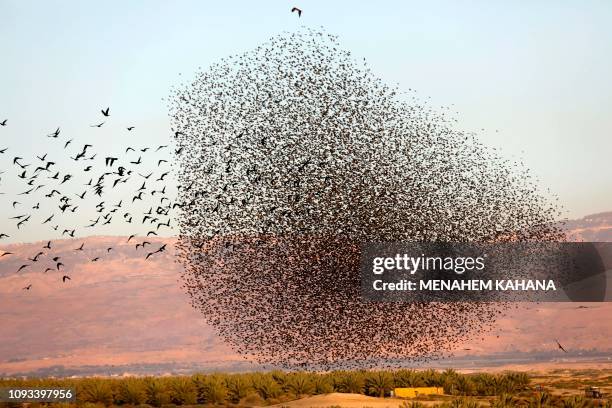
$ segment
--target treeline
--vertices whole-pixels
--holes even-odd
[[[225,405],[248,406],[277,404],[305,396],[332,393],[330,392],[355,393],[378,397],[387,396],[394,387],[443,387],[446,394],[457,396],[493,396],[517,393],[527,389],[530,377],[524,373],[485,374],[460,374],[453,370],[439,371],[432,370],[420,371],[402,369],[390,371],[337,371],[326,373],[283,372],[279,371],[238,374],[197,374],[188,376],[62,379],[0,379],[0,387],[75,388],[78,404],[131,405],[146,404],[157,407],[170,404],[177,405]]]
[[[552,395],[546,392],[535,393],[531,396],[516,396],[504,394],[488,401],[478,401],[472,398],[468,397],[455,398],[450,401],[431,405],[426,405],[419,401],[404,402],[399,408],[505,408],[612,408],[612,403],[610,400],[604,401],[590,399],[583,396],[573,396],[565,397]]]

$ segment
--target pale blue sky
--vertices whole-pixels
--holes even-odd
[[[570,218],[612,209],[612,174],[610,170],[612,143],[612,2],[606,1],[349,1],[298,0],[292,1],[54,1],[0,0],[0,121],[7,118],[9,126],[0,129],[0,148],[10,146],[21,155],[31,155],[46,142],[44,135],[60,125],[66,137],[123,147],[128,136],[135,145],[167,143],[170,131],[164,98],[171,87],[221,57],[246,51],[275,34],[300,27],[324,27],[327,32],[339,35],[339,42],[357,58],[365,57],[378,76],[405,89],[414,88],[422,98],[431,97],[432,105],[454,105],[461,119],[460,126],[468,130],[486,129],[479,136],[484,143],[502,148],[506,157],[521,157],[545,187],[558,194]],[[88,126],[99,119],[99,108],[110,105],[113,121],[102,136]],[[305,10],[301,19],[289,11],[294,4]],[[123,126],[134,124],[139,132],[124,133]],[[0,157],[3,166],[9,157]]]

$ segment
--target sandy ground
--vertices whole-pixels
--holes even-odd
[[[366,396],[358,394],[332,393],[330,394],[314,396],[270,406],[273,407],[292,407],[315,408],[327,408],[333,406],[339,406],[349,408],[360,408],[364,407],[383,408],[396,408],[406,400],[391,398],[379,398]]]

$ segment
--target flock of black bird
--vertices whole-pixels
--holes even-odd
[[[185,204],[178,218],[179,238],[176,254],[184,265],[183,281],[194,306],[233,348],[261,362],[294,367],[323,368],[361,367],[413,363],[444,356],[458,345],[491,329],[491,323],[511,305],[491,302],[369,303],[361,296],[359,264],[361,245],[372,242],[481,242],[558,240],[563,233],[555,225],[560,210],[540,193],[536,183],[521,165],[503,160],[495,150],[479,143],[473,134],[457,130],[454,115],[447,107],[435,108],[415,96],[414,92],[403,93],[377,79],[364,62],[357,61],[338,44],[336,37],[317,30],[306,30],[280,35],[250,51],[224,60],[197,74],[194,80],[174,88],[169,103],[176,143],[185,151],[178,162],[179,201]]]
[[[396,365],[442,357],[464,341],[484,333],[509,306],[503,303],[368,303],[360,294],[359,265],[361,246],[369,242],[444,241],[556,240],[561,232],[553,226],[559,210],[541,195],[528,173],[479,143],[473,135],[457,130],[449,108],[435,109],[413,95],[387,86],[362,63],[340,48],[335,36],[309,29],[275,37],[251,51],[222,61],[199,73],[193,81],[173,89],[169,104],[176,147],[178,189],[175,201],[166,194],[167,159],[158,159],[156,172],[139,171],[148,151],[163,151],[167,146],[125,149],[124,155],[98,157],[92,145],[84,144],[69,156],[86,172],[101,171],[77,192],[67,192],[75,177],[54,169],[56,159],[45,154],[31,160],[15,156],[12,162],[25,189],[17,196],[39,194],[42,204],[12,216],[17,228],[38,222],[71,237],[94,226],[117,221],[152,225],[147,237],[173,225],[170,211],[179,208],[176,221],[179,232],[177,254],[184,267],[182,277],[193,304],[224,339],[239,352],[260,362],[292,367],[327,368]],[[97,197],[96,216],[88,225],[78,228],[57,223],[56,214],[81,211],[79,201],[90,195]],[[18,269],[31,268],[47,257],[53,262],[44,272],[61,269],[66,260],[53,255],[50,241]],[[132,181],[129,196],[113,205],[104,201],[106,192]],[[128,207],[146,199],[156,201],[139,219]],[[105,107],[102,121],[90,125],[101,129],[112,113]],[[146,253],[146,260],[166,250],[165,244]],[[145,240],[135,241],[135,251],[151,244]],[[59,139],[63,132],[58,127],[48,138]],[[73,139],[62,142],[65,149],[76,144]]]
[[[146,237],[157,236],[160,231],[171,231],[173,210],[181,205],[172,200],[166,180],[171,171],[167,153],[168,145],[135,148],[127,147],[122,152],[124,157],[99,156],[93,145],[101,140],[89,140],[78,148],[73,138],[62,140],[63,130],[59,127],[45,136],[52,143],[61,144],[61,155],[53,157],[47,152],[28,158],[21,157],[16,152],[11,160],[14,169],[4,169],[0,178],[0,189],[2,178],[11,170],[15,172],[20,190],[9,201],[16,214],[7,217],[9,221],[14,221],[17,231],[29,227],[36,228],[48,228],[47,232],[40,230],[35,233],[42,236],[53,232],[61,238],[77,238],[83,234],[92,235],[95,227],[120,224],[134,224],[134,229],[144,230]],[[64,272],[70,259],[54,254],[54,241],[48,241],[37,254],[24,259],[17,269],[17,273],[38,267],[44,274],[53,271],[60,272],[63,284],[73,278]],[[134,235],[128,238],[127,242],[134,241],[135,250],[153,244]],[[80,214],[90,215],[91,219],[85,225],[74,226],[75,216]],[[120,199],[114,203],[107,202],[107,195],[121,188]],[[165,244],[142,255],[147,259],[166,250]],[[110,246],[100,255],[91,257],[90,262],[97,262],[114,249]],[[82,242],[73,248],[74,253],[84,253],[86,242]],[[100,111],[105,120],[111,117],[110,107],[106,107]],[[135,201],[146,203],[149,208],[139,213]],[[12,233],[8,231],[1,231],[0,239],[10,238]],[[12,149],[3,146],[0,154],[9,155]],[[15,256],[12,252],[4,251],[0,258]],[[32,282],[22,288],[28,291],[35,287]],[[69,171],[58,167],[70,162]],[[26,199],[37,203],[32,206],[26,205]],[[155,157],[147,158],[148,152],[157,153]],[[125,131],[131,132],[136,128],[130,125]],[[8,126],[8,119],[1,121],[2,126]],[[96,205],[91,208],[86,208],[91,201]],[[100,129],[105,122],[94,126]],[[81,180],[89,180],[84,184]]]

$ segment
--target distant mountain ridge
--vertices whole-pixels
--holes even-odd
[[[612,241],[612,211],[610,212],[605,212],[589,215],[577,220],[570,220],[565,224],[565,228],[571,237],[581,241],[604,242]]]
[[[174,259],[174,238],[151,238],[135,237],[128,242],[126,237],[93,236],[88,238],[52,241],[52,254],[41,255],[36,262],[27,259],[37,254],[47,242],[3,245],[0,249],[14,254],[0,258],[0,374],[30,373],[36,375],[109,374],[124,370],[140,374],[166,372],[182,373],[204,369],[241,370],[257,368],[222,342],[198,312],[192,308],[180,284],[180,265]],[[559,338],[575,358],[583,355],[603,355],[612,352],[612,324],[608,324],[612,303],[586,304],[556,304],[527,305],[501,318],[489,334],[468,344],[457,345],[457,356],[467,360],[507,353],[514,355],[554,355],[558,351],[552,339]],[[612,211],[588,216],[566,223],[568,232],[579,239],[597,241],[612,241]],[[56,267],[50,256],[60,256],[64,264],[61,270],[43,271],[48,267]],[[165,243],[168,249],[145,260],[145,255]],[[144,250],[134,246],[144,240],[151,242]],[[31,265],[20,272],[15,272],[25,261]],[[72,279],[63,283],[61,278],[65,273]],[[74,251],[83,243],[83,251]],[[22,290],[29,284],[33,284],[30,290]]]

